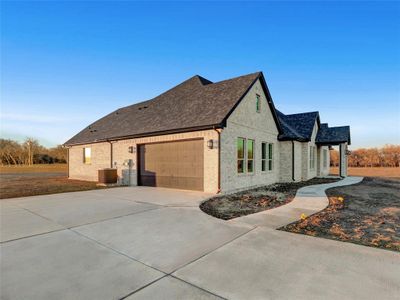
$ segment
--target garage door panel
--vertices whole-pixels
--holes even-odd
[[[182,189],[199,190],[203,190],[204,181],[203,178],[204,172],[203,168],[204,162],[204,140],[193,140],[141,145],[139,147],[139,185],[167,187]]]

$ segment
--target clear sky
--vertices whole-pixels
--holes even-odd
[[[196,74],[217,81],[257,71],[263,71],[276,106],[285,113],[292,113],[319,110],[322,121],[331,125],[351,125],[353,148],[383,145],[387,143],[400,143],[400,2],[394,2],[185,2],[25,2],[1,1],[1,136],[8,138],[36,137],[47,146],[62,143],[92,122],[117,108],[151,98]]]

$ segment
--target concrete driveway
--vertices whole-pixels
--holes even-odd
[[[198,204],[210,195],[202,193],[157,188],[128,187],[23,198],[1,201],[1,299],[217,299],[221,298],[236,299],[395,299],[400,293],[400,253],[277,231],[267,227],[243,222],[228,222],[216,219],[205,214],[198,209]]]

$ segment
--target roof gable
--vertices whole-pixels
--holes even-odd
[[[281,140],[288,140],[309,141],[311,140],[312,134],[316,121],[318,125],[320,124],[318,112],[310,112],[294,114],[286,115],[278,111],[278,117],[281,124],[283,128],[283,134],[278,138]]]
[[[348,126],[332,127],[328,127],[328,123],[323,123],[317,135],[316,142],[317,144],[326,145],[332,145],[346,142],[350,145],[351,144],[350,131],[350,127]]]
[[[272,108],[277,125],[279,126],[273,103],[261,72],[250,74],[214,83],[198,75],[194,76],[171,89],[150,100],[121,108],[105,116],[84,129],[64,144],[68,145],[81,144],[117,139],[176,132],[189,131],[215,127],[222,127],[231,113],[240,102],[259,77],[269,98],[269,104]]]

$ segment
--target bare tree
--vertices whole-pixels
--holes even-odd
[[[351,153],[348,157],[348,165],[351,167],[400,167],[400,145],[386,145],[381,148],[362,148],[354,150]],[[331,150],[331,166],[337,166],[339,161],[339,154],[337,150]]]

